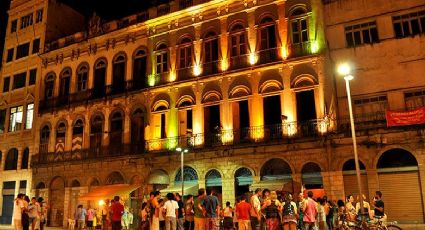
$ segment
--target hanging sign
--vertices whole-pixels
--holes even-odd
[[[424,124],[425,122],[425,107],[420,107],[418,108],[413,110],[401,112],[391,111],[386,111],[387,128],[388,127],[397,126],[401,126],[419,124]]]

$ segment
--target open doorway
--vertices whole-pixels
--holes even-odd
[[[297,118],[300,134],[302,136],[306,136],[314,134],[315,132],[316,127],[314,127],[314,123],[308,121],[315,120],[316,118],[316,112],[314,96],[314,90],[307,90],[305,91],[297,92],[296,94],[297,106]]]
[[[243,141],[249,138],[249,128],[250,126],[249,121],[250,117],[248,104],[248,100],[244,100],[240,101],[234,102],[232,103],[233,117],[233,128],[235,132],[234,138],[236,142]]]
[[[205,145],[210,146],[212,145],[220,142],[221,131],[222,129],[220,119],[220,106],[218,105],[211,105],[213,106],[208,106],[204,107],[204,127],[205,141]]]

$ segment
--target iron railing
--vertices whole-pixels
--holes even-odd
[[[207,76],[216,74],[220,72],[220,70],[219,66],[220,62],[218,61],[212,61],[214,62],[210,62],[202,64],[202,76]]]
[[[313,54],[312,49],[312,43],[309,41],[305,42],[303,42],[294,44],[290,44],[289,47],[290,52],[289,56],[290,58],[294,58],[304,56]]]
[[[177,69],[177,78],[179,81],[186,80],[187,80],[193,77],[194,76],[193,71],[193,67],[187,67],[183,68]]]
[[[257,63],[260,64],[265,64],[278,61],[282,59],[280,58],[279,53],[279,49],[277,48],[269,48],[271,49],[266,49],[258,51],[257,53],[258,57],[257,57],[258,59]]]
[[[378,112],[358,115],[355,114],[354,117],[355,129],[358,131],[371,129],[382,128],[386,127],[386,120],[385,111],[376,111]],[[338,131],[343,132],[351,130],[350,122],[350,118],[349,116],[345,116],[338,119]]]
[[[236,56],[230,57],[230,70],[234,70],[248,67],[249,65],[248,60],[249,56],[247,55],[238,55],[240,56]]]

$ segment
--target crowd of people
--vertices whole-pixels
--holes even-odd
[[[237,196],[236,202],[232,208],[230,201],[226,203],[225,207],[221,207],[219,200],[213,190],[200,188],[196,198],[189,194],[184,201],[181,195],[177,193],[168,193],[164,198],[159,191],[151,192],[149,199],[142,203],[140,210],[134,218],[132,208],[125,207],[119,196],[115,196],[111,201],[107,200],[98,210],[88,205],[87,210],[80,204],[76,210],[71,229],[76,227],[80,230],[87,228],[89,230],[99,229],[106,230],[130,230],[134,229],[149,230],[236,230],[327,230],[338,229],[343,224],[349,222],[356,223],[363,217],[364,220],[371,220],[377,217],[385,221],[384,204],[381,191],[376,191],[372,206],[367,201],[363,194],[363,210],[359,202],[355,203],[353,195],[348,195],[346,201],[340,200],[336,202],[328,200],[326,196],[317,199],[313,198],[313,192],[309,191],[306,197],[301,192],[295,200],[292,194],[260,189],[256,189],[253,194]],[[30,200],[28,196],[20,193],[14,202],[13,224],[17,230],[43,230],[46,222],[47,212],[47,205],[41,197],[37,199],[34,197]],[[133,225],[133,219],[137,219],[138,223]]]
[[[42,197],[37,198],[33,196],[30,201],[29,196],[20,193],[14,201],[14,205],[13,214],[12,218],[14,227],[15,230],[29,230],[31,227],[31,230],[44,230],[44,226],[46,222],[47,212],[47,206]]]

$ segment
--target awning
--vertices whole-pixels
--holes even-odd
[[[118,185],[112,185],[93,187],[93,189],[89,192],[80,196],[78,200],[85,201],[91,201],[95,200],[95,201],[99,200],[112,199],[114,196],[127,197],[129,196],[129,194],[140,187],[140,185],[116,184]]]
[[[261,181],[260,181],[251,185],[250,187],[251,191],[255,191],[256,188],[267,189],[266,188],[272,191],[281,190],[282,190],[285,184],[290,182],[290,180],[263,180]]]
[[[197,196],[198,194],[198,190],[199,186],[198,183],[194,184],[194,183],[185,183],[184,186],[184,195],[192,195]],[[168,193],[177,193],[181,194],[182,188],[181,183],[178,183],[173,186],[170,186],[164,189],[160,190],[162,196],[166,195]]]

